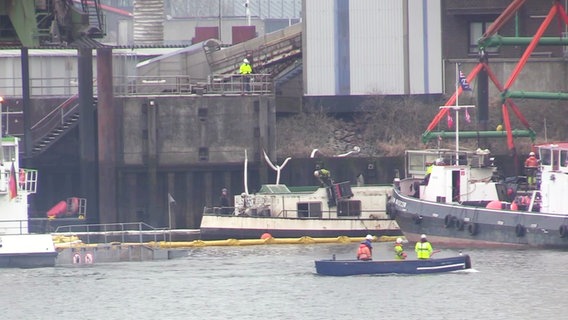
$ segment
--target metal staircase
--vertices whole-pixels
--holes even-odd
[[[31,128],[32,140],[32,156],[36,156],[44,152],[67,133],[72,129],[78,125],[79,116],[79,111],[78,96],[76,95],[68,99],[43,118]]]

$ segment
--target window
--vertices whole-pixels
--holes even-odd
[[[470,22],[469,39],[469,53],[479,53],[478,46],[478,41],[483,35],[492,23],[493,22]],[[491,47],[484,50],[488,53],[499,53],[499,47]]]
[[[359,200],[342,200],[337,203],[338,209],[338,217],[357,217],[361,215],[361,201]]]
[[[3,159],[0,159],[2,163],[10,162],[15,161],[16,157],[16,153],[15,155],[16,150],[15,146],[5,146],[3,150]]]
[[[544,165],[548,166],[552,164],[551,157],[552,159],[552,153],[550,149],[540,149],[540,160],[542,165]]]
[[[568,151],[566,150],[561,150],[560,157],[560,165],[563,167],[568,167]]]
[[[298,202],[297,205],[298,217],[301,218],[321,218],[322,216],[322,209],[321,202]]]

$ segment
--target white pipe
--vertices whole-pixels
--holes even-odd
[[[248,162],[247,151],[245,148],[245,153],[244,170],[244,188],[245,192],[247,195],[249,194],[248,189],[248,180],[247,175],[248,177],[248,172],[247,167],[248,169]]]
[[[245,5],[245,14],[247,18],[247,25],[249,26],[251,25],[250,8],[249,4],[249,0],[246,0]]]

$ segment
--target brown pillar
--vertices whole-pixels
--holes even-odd
[[[117,131],[116,110],[114,104],[113,84],[112,73],[112,48],[98,48],[96,57],[97,61],[97,87],[98,105],[97,109],[98,123],[98,152],[99,174],[99,193],[100,223],[114,223],[118,222],[117,203],[117,185],[116,162],[117,142],[118,138]]]

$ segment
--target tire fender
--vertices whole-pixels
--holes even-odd
[[[477,235],[479,232],[479,227],[478,223],[473,222],[468,225],[468,232],[473,236]]]
[[[517,224],[515,228],[515,233],[517,236],[518,237],[523,237],[526,233],[526,228],[521,224]]]
[[[463,219],[456,219],[455,224],[456,229],[460,231],[463,231],[465,226],[465,223]]]
[[[568,225],[562,224],[559,228],[560,237],[563,238],[564,238],[568,237]]]

